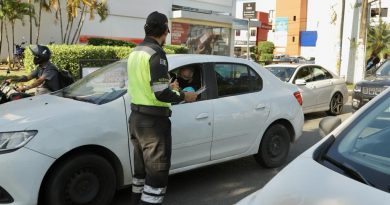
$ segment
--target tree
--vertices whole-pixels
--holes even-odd
[[[368,31],[367,40],[367,49],[370,55],[368,56],[374,55],[378,55],[383,54],[390,49],[390,24],[387,23],[380,20],[378,25],[370,27],[369,27]]]
[[[75,43],[75,41],[79,36],[81,32],[88,11],[89,14],[89,20],[93,20],[95,16],[95,10],[102,21],[106,19],[108,15],[107,1],[105,0],[97,1],[99,0],[67,0],[67,5],[66,7],[68,19],[67,25],[65,30],[65,34],[63,37],[63,42],[68,44],[71,43]],[[81,9],[80,14],[80,18],[75,31],[74,31],[72,39],[71,38],[74,22],[78,15],[80,9]]]
[[[34,9],[32,4],[22,2],[13,0],[3,0],[1,6],[1,12],[7,22],[11,24],[12,38],[12,54],[14,53],[14,49],[15,41],[14,34],[15,24],[17,20],[20,20],[24,26],[24,18],[27,14],[27,16],[32,16],[35,20],[35,14]],[[10,49],[9,47],[10,45],[8,34],[7,24],[5,24],[7,42],[8,44],[8,51],[10,56]]]

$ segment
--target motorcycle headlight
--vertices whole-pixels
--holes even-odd
[[[354,90],[354,92],[361,92],[362,89],[360,85],[355,85]]]
[[[17,132],[0,132],[0,153],[4,151],[9,151],[17,149],[22,147],[38,133],[38,131],[19,131]]]

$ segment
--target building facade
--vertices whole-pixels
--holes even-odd
[[[190,51],[194,53],[199,53],[225,55],[230,55],[233,53],[232,26],[232,21],[235,8],[235,0],[166,0],[162,1],[148,0],[108,0],[108,5],[110,13],[108,17],[105,21],[100,22],[100,18],[96,16],[94,20],[86,20],[79,39],[76,40],[82,43],[86,43],[89,38],[94,37],[116,39],[137,43],[141,42],[144,37],[144,25],[148,14],[154,11],[158,11],[168,16],[171,33],[167,39],[167,44],[186,45],[190,47]],[[59,21],[55,19],[55,14],[51,13],[43,12],[42,19],[39,43],[43,44],[54,43],[61,43],[61,30]],[[29,28],[28,24],[23,25],[17,21],[15,28],[15,43],[19,44],[23,41],[29,42]],[[8,53],[6,43],[3,43],[2,54],[2,58],[5,59]],[[33,26],[33,44],[37,35],[37,28]],[[62,8],[63,14],[65,14],[65,8]],[[72,32],[75,32],[76,26],[74,26]],[[66,22],[62,29],[65,30]]]

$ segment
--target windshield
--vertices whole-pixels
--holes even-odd
[[[78,81],[70,86],[62,90],[63,97],[69,98],[81,101],[83,101],[95,104],[103,104],[109,102],[118,98],[127,92],[127,64],[123,61],[119,61],[99,69],[83,78]]]
[[[293,74],[296,69],[295,67],[266,67],[268,70],[281,80],[286,82],[289,81]]]
[[[377,70],[376,75],[381,76],[390,76],[390,61],[387,61]]]
[[[349,164],[360,173],[372,184],[376,187],[388,192],[389,192],[390,182],[390,105],[390,93],[388,93],[380,99],[381,100],[364,113],[347,129],[342,133],[341,133],[336,142],[330,149],[328,155],[338,161]]]

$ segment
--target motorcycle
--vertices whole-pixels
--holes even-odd
[[[24,53],[25,49],[24,45],[27,43],[25,41],[20,44],[15,44],[14,62],[14,65],[19,69],[23,67],[24,65]]]
[[[0,85],[0,104],[1,104],[12,101],[17,100],[24,98],[33,96],[34,95],[30,94],[24,92],[21,92],[17,91],[17,87],[16,84],[8,82],[9,81],[3,80]],[[7,75],[8,77],[9,72],[8,70]]]

